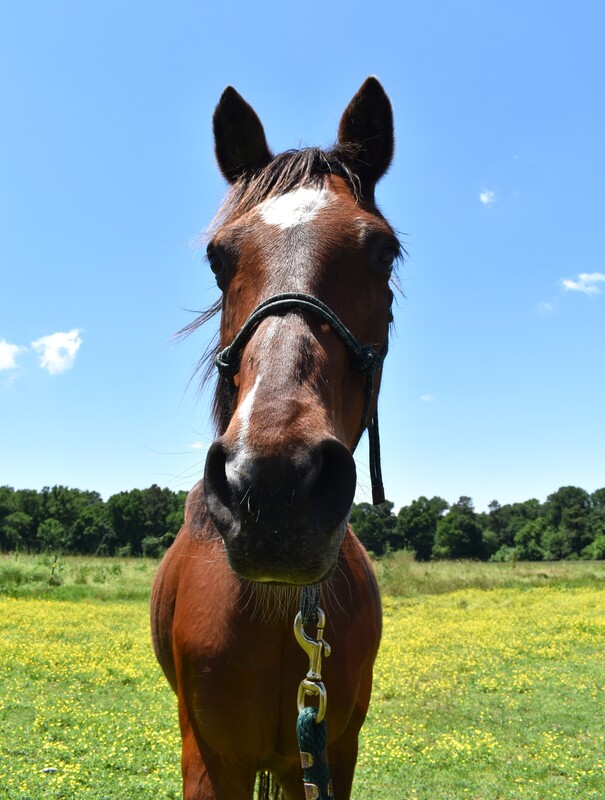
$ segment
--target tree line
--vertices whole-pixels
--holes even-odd
[[[41,552],[49,551],[73,554],[119,556],[160,555],[173,540],[182,523],[186,492],[176,492],[153,485],[145,490],[135,489],[113,495],[105,502],[98,492],[73,489],[62,486],[46,487],[41,490],[16,490],[7,486],[0,487],[0,550],[6,552],[16,551]]]
[[[368,550],[379,556],[394,550],[409,550],[421,561],[436,559],[517,560],[605,559],[605,488],[589,493],[578,487],[566,486],[551,494],[543,504],[534,499],[505,505],[492,501],[487,512],[475,512],[472,498],[464,496],[451,505],[441,497],[421,497],[394,513],[394,503],[387,501],[377,506],[366,503],[354,504],[350,516],[351,526]],[[40,491],[0,487],[0,551],[55,552],[87,555],[160,556],[174,539],[182,523],[186,491],[177,492],[153,485],[146,489],[135,489],[113,495],[104,501],[99,493],[58,486],[46,487]]]
[[[386,501],[378,506],[362,503],[353,507],[350,520],[353,529],[369,551],[379,556],[389,551],[403,549],[413,552],[417,560],[424,561],[439,559],[467,559],[501,561],[520,560],[539,561],[583,558],[592,560],[605,559],[605,487],[590,494],[579,487],[566,486],[549,495],[544,504],[533,498],[524,502],[502,505],[496,499],[490,503],[488,512],[476,512],[471,497],[463,496],[451,506],[441,497],[421,497],[394,513],[392,502]]]

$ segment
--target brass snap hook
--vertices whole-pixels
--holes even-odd
[[[324,685],[321,680],[321,668],[322,656],[328,657],[331,652],[330,645],[322,638],[326,620],[325,614],[321,608],[317,608],[317,639],[313,639],[305,632],[301,612],[297,614],[294,624],[294,634],[299,644],[309,657],[309,668],[306,677],[300,682],[297,699],[297,705],[299,714],[305,706],[305,696],[314,696],[318,697],[318,711],[316,721],[321,722],[325,716],[327,701],[327,693]]]

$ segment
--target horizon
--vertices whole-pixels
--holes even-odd
[[[419,495],[404,505],[398,506],[387,496],[384,501],[393,503],[392,513],[396,515],[398,511],[423,497],[429,500],[437,498],[446,501],[448,511],[461,500],[470,497],[474,511],[479,514],[490,514],[489,506],[494,502],[498,502],[499,507],[511,505],[522,505],[536,500],[542,507],[546,504],[551,496],[564,488],[575,488],[586,492],[590,498],[597,492],[602,491],[605,487],[599,487],[592,492],[587,491],[582,487],[568,485],[570,486],[561,486],[548,493],[544,500],[534,497],[528,497],[524,499],[501,504],[496,496],[486,507],[479,510],[470,495],[461,495],[453,501],[438,495],[430,497]],[[46,489],[63,488],[72,491],[98,493],[104,503],[112,496],[133,491],[144,491],[155,486],[162,490],[167,489],[175,494],[183,491],[188,493],[188,490],[175,489],[161,484],[150,484],[146,486],[135,486],[129,489],[123,489],[106,496],[94,489],[60,484],[47,485],[40,488],[24,487],[16,488],[3,483],[0,488],[8,488],[14,491],[34,491],[40,494]],[[356,497],[353,506],[363,503],[373,505],[369,498],[359,500]]]

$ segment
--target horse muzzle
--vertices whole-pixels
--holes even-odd
[[[353,457],[347,448],[336,439],[328,438],[311,447],[302,445],[287,454],[259,454],[229,445],[225,437],[220,437],[210,446],[205,466],[204,487],[209,514],[224,541],[230,565],[241,577],[258,582],[272,582],[302,585],[320,582],[328,577],[335,565],[355,491],[356,473]]]

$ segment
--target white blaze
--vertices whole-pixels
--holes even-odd
[[[329,194],[325,187],[301,187],[293,191],[270,199],[261,204],[259,208],[262,219],[268,224],[277,226],[283,230],[311,221],[328,202]]]
[[[258,388],[260,376],[257,375],[253,386],[248,393],[237,410],[239,422],[239,440],[244,447],[247,443],[247,439],[256,392]]]
[[[226,474],[229,479],[234,479],[235,474],[245,475],[245,466],[249,453],[249,444],[248,440],[252,415],[255,408],[257,391],[261,383],[265,379],[266,373],[270,371],[271,361],[270,357],[261,357],[260,364],[261,366],[257,374],[253,385],[237,408],[236,412],[238,423],[238,431],[237,436],[238,444],[236,457],[226,465]],[[270,354],[275,340],[279,335],[279,327],[281,320],[277,318],[271,318],[264,331],[262,346],[263,346],[263,354]]]

